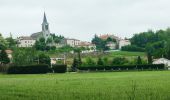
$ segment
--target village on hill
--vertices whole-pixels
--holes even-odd
[[[81,48],[82,47],[86,48],[87,49],[81,52],[87,52],[85,53],[91,52],[95,52],[96,50],[96,44],[92,43],[93,42],[82,41],[77,39],[71,38],[60,37],[56,38],[55,34],[51,33],[50,34],[50,29],[45,12],[44,11],[44,16],[42,24],[42,31],[35,33],[34,33],[29,36],[21,36],[17,38],[17,43],[18,47],[31,47],[35,45],[36,41],[38,41],[42,38],[44,38],[46,43],[50,46],[53,46],[57,48],[60,48],[67,45],[68,46]],[[108,50],[119,50],[122,48],[120,47],[126,46],[131,44],[129,40],[125,39],[120,39],[122,38],[118,37],[113,34],[104,34],[97,36],[97,37],[103,40],[108,40],[106,44],[105,44],[108,48]]]
[[[139,35],[135,34],[131,39],[126,39],[128,38],[123,39],[113,34],[106,34],[94,35],[94,38],[92,38],[91,42],[87,41],[83,41],[78,39],[72,38],[67,38],[63,36],[60,34],[51,33],[50,30],[49,22],[47,20],[46,14],[44,11],[43,21],[41,25],[42,25],[42,31],[33,33],[29,36],[20,36],[15,39],[13,39],[11,34],[10,33],[10,37],[5,40],[3,40],[4,44],[8,44],[8,46],[7,50],[5,50],[8,56],[10,63],[14,63],[15,62],[21,64],[21,61],[15,61],[15,59],[18,60],[23,58],[28,60],[26,62],[30,62],[30,59],[36,59],[32,61],[35,63],[36,62],[40,63],[39,60],[40,60],[39,56],[47,57],[41,59],[49,59],[49,63],[51,67],[52,65],[57,64],[66,64],[70,66],[74,66],[74,60],[78,58],[74,55],[77,55],[79,60],[80,60],[79,63],[83,61],[81,61],[81,56],[83,57],[82,60],[87,63],[94,65],[96,64],[95,62],[98,58],[99,62],[101,56],[104,60],[108,59],[111,60],[106,62],[108,63],[113,62],[113,64],[117,64],[118,61],[120,65],[129,63],[132,64],[136,64],[136,60],[134,63],[133,59],[139,59],[140,63],[147,64],[145,63],[154,64],[165,64],[166,66],[170,66],[170,62],[167,58],[167,53],[163,52],[162,51],[161,47],[160,49],[156,49],[157,45],[162,45],[163,41],[157,40],[156,40],[154,34],[159,34],[163,31],[161,30],[157,32],[159,33],[154,33],[154,32],[149,30],[149,31],[144,33],[140,33]],[[30,55],[29,53],[22,56],[22,52],[29,52],[27,51],[36,52],[32,50],[34,50],[35,49],[37,53],[30,58],[29,59],[26,57]],[[160,41],[156,44],[151,45],[148,50],[147,44],[148,45],[146,41],[150,42],[155,41]],[[111,62],[112,57],[112,53],[117,55],[120,53],[118,57],[113,59]],[[152,51],[154,53],[150,53],[150,49],[151,51],[154,47],[156,52]],[[106,54],[101,53],[101,51],[110,54],[106,56]],[[140,55],[140,51],[141,53],[146,52],[148,53]],[[3,44],[0,48],[4,48]],[[44,51],[42,55],[41,51]],[[115,63],[114,60],[118,60]],[[148,39],[146,39],[148,34]],[[38,56],[38,58],[33,56]],[[8,43],[6,42],[4,41],[8,41]],[[131,51],[133,54],[131,55]],[[132,56],[128,57],[130,55]],[[41,62],[44,63],[44,61]],[[168,28],[167,31],[169,30]],[[136,55],[138,56],[133,56]]]

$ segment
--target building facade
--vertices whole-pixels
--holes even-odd
[[[123,39],[120,38],[114,35],[110,34],[105,34],[103,35],[97,36],[103,40],[107,40],[109,38],[113,39],[113,41],[107,42],[106,46],[111,50],[120,49],[124,46],[131,45],[131,42],[129,40]]]
[[[75,39],[65,38],[64,40],[64,44],[67,45],[72,46],[70,47],[75,47],[79,45],[80,44],[80,40]]]
[[[154,59],[153,64],[164,64],[167,69],[170,70],[170,60],[169,60],[165,58],[160,58],[158,59]]]
[[[115,42],[109,42],[105,45],[111,50],[113,50],[117,49],[117,43]]]
[[[125,40],[123,39],[119,41],[119,49],[120,49],[124,46],[131,45],[131,42],[129,40]]]
[[[86,53],[95,52],[96,50],[96,45],[91,43],[92,42],[81,41],[83,42],[78,43],[80,44],[76,46],[80,48],[82,47],[86,50],[82,50],[82,53]]]
[[[35,43],[37,41],[32,38],[28,36],[22,36],[17,38],[18,46],[19,47],[32,47]]]

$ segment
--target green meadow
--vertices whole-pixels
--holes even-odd
[[[170,71],[144,71],[140,72],[107,72],[85,73],[77,73],[55,74],[48,74],[28,75],[14,75],[0,74],[0,100],[170,100]]]

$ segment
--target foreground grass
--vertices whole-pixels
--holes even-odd
[[[148,71],[144,72],[119,72],[97,73],[76,73],[58,74],[54,74],[32,75],[0,75],[0,100],[18,100],[18,99],[22,100],[26,99],[33,100],[170,100],[170,71]]]

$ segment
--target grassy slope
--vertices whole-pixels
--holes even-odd
[[[146,56],[145,52],[135,52],[121,51],[112,51],[114,52],[109,52],[111,53],[107,54],[100,55],[101,58],[105,58],[104,57],[108,58],[109,61],[112,61],[114,57],[126,57],[128,59],[134,61],[132,60],[137,59],[137,56],[141,56],[141,58],[146,60]],[[85,62],[87,57],[89,57],[93,59],[93,60],[97,62],[97,61],[99,57],[99,56],[87,55],[86,57],[82,57],[82,61]],[[73,58],[67,58],[67,61],[72,62],[73,60]]]
[[[56,74],[33,75],[0,75],[0,100],[3,99],[9,99],[13,100],[24,99],[28,99],[37,100],[35,99],[44,100],[113,100],[113,99],[117,100],[128,99],[133,100],[131,99],[140,100],[169,100],[170,98],[170,71],[159,71],[155,72],[150,71],[152,72],[127,72],[93,73],[78,73]]]
[[[126,56],[124,57],[129,56],[145,56],[145,52],[135,52],[121,51],[114,51],[116,52],[112,52],[110,56]]]

